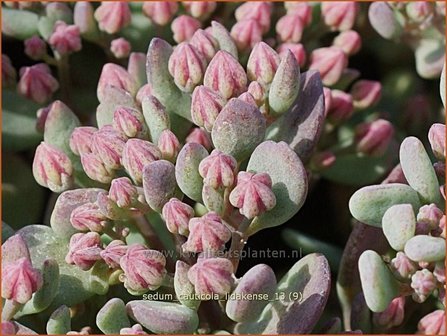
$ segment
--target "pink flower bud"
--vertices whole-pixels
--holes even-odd
[[[402,324],[404,318],[405,308],[405,297],[401,296],[403,297],[398,297],[392,300],[386,309],[386,310],[380,313],[374,313],[373,318],[375,324],[383,328],[387,329],[398,326]]]
[[[140,324],[134,324],[132,327],[128,328],[122,328],[120,331],[120,335],[146,335],[147,333],[145,332]],[[145,3],[147,3],[146,1]]]
[[[411,280],[411,286],[414,290],[416,295],[423,298],[422,302],[425,301],[426,297],[431,294],[436,287],[436,279],[433,274],[433,273],[426,269],[421,270],[417,271],[412,275]]]
[[[324,85],[330,86],[337,83],[346,67],[348,62],[347,57],[341,49],[337,47],[330,47],[326,48],[319,48],[314,50],[311,55],[311,63],[309,69],[314,70],[318,70]]]
[[[245,92],[237,98],[245,102],[254,106],[254,107],[258,107],[258,106],[253,96],[248,92]]]
[[[355,22],[356,17],[359,10],[359,6],[356,2],[352,1],[331,1],[329,2],[322,2],[321,9],[323,19],[326,25],[330,27],[334,30],[344,31],[352,28]]]
[[[139,195],[137,189],[131,182],[129,178],[125,177],[121,177],[113,180],[110,187],[109,194],[109,198],[117,204],[121,208],[129,208],[137,202]]]
[[[218,44],[214,37],[209,33],[202,29],[198,29],[191,38],[190,42],[205,58],[209,63],[216,53],[218,49]]]
[[[254,47],[254,45],[262,40],[262,28],[257,21],[253,19],[248,19],[250,20],[245,20],[237,22],[231,29],[231,36],[234,40],[239,50],[246,50]]]
[[[408,279],[415,273],[418,268],[416,263],[411,260],[406,256],[404,252],[397,252],[396,257],[391,260],[391,266],[397,275],[403,279]]]
[[[231,187],[234,183],[237,164],[236,160],[231,156],[224,153],[218,150],[214,150],[211,154],[200,162],[199,167],[199,171],[200,175],[204,178],[204,183],[210,186],[215,189],[222,187],[227,188]]]
[[[217,3],[213,1],[184,1],[182,2],[187,12],[192,16],[199,19],[205,19],[216,9]]]
[[[323,87],[323,92],[324,96],[325,116],[327,116],[331,108],[332,104],[332,92],[329,88],[325,87]],[[351,105],[352,103],[352,97],[351,99]]]
[[[158,251],[149,249],[139,244],[135,244],[128,247],[126,254],[120,259],[120,265],[124,272],[124,284],[127,289],[136,292],[140,292],[150,290],[155,290],[161,285],[166,273],[165,264],[166,266],[166,260],[162,253]]]
[[[192,207],[180,201],[176,198],[171,198],[163,207],[162,211],[162,215],[166,223],[168,230],[172,233],[176,234],[180,234],[184,236],[188,236],[189,232],[188,224],[190,219],[194,216],[194,211]]]
[[[99,25],[99,29],[108,33],[109,34],[114,34],[118,32],[123,28],[127,26],[131,21],[131,13],[128,2],[116,1],[103,1],[99,7],[96,10],[94,14],[95,19],[97,20]]]
[[[123,106],[119,106],[115,111],[113,118],[113,126],[115,130],[122,133],[129,138],[142,136],[144,132],[145,128],[145,122],[143,114],[139,110],[129,107]]]
[[[16,71],[12,65],[10,58],[6,55],[2,53],[2,65],[1,69],[2,73],[2,83],[4,87],[10,87],[15,85],[17,76]]]
[[[126,69],[116,64],[108,63],[103,66],[100,77],[98,82],[97,91],[98,100],[101,102],[108,99],[105,93],[106,86],[113,86],[117,88],[122,89],[128,92],[133,96],[137,93],[138,87],[135,81]]]
[[[413,2],[408,2],[408,4],[406,4],[406,11],[409,18],[416,22],[422,22],[428,18],[429,16],[433,14],[433,8],[434,10],[433,4],[428,3],[424,1],[411,1]]]
[[[240,213],[249,219],[251,219],[263,213],[272,209],[276,204],[276,197],[272,190],[272,182],[270,177],[268,174],[264,173],[239,172],[236,186],[230,194],[230,202],[234,207],[239,208]]]
[[[261,27],[263,33],[266,33],[270,28],[272,4],[268,2],[246,2],[237,8],[235,12],[235,16],[237,21],[253,20],[257,22]]]
[[[23,257],[13,262],[2,263],[2,286],[1,290],[2,298],[15,301],[21,304],[24,304],[30,300],[32,296],[32,294],[41,288],[43,284],[42,276],[39,271],[33,268],[31,262],[28,258]]]
[[[428,134],[428,138],[432,149],[433,154],[440,160],[445,160],[446,152],[445,147],[446,149],[446,133],[445,124],[436,123],[431,126]]]
[[[183,246],[183,250],[196,253],[209,251],[209,252],[221,250],[224,247],[225,243],[229,241],[231,237],[231,232],[227,223],[224,222],[216,212],[209,212],[201,217],[192,218],[189,222],[189,231],[190,231],[187,242]]]
[[[198,262],[191,267],[188,272],[188,278],[194,286],[196,295],[211,295],[215,294],[220,295],[224,295],[230,292],[233,282],[233,267],[230,260],[223,258],[207,258],[209,259],[199,258]]]
[[[437,310],[425,316],[419,321],[418,326],[418,334],[431,335],[441,335],[445,334],[446,330],[445,324],[446,325],[445,310]]]
[[[262,84],[266,85],[271,83],[278,67],[280,62],[280,58],[276,51],[269,46],[263,42],[258,42],[254,47],[249,57],[247,65],[247,75],[249,80],[253,81],[257,81]]]
[[[389,121],[381,119],[368,123],[365,123],[358,126],[357,125],[355,138],[357,143],[357,149],[358,151],[368,155],[377,156],[382,155],[386,150],[394,134],[394,127]]]
[[[91,147],[93,134],[98,131],[96,127],[83,126],[85,127],[76,127],[73,131],[71,135],[69,144],[72,152],[79,156],[87,153],[91,153],[92,149]]]
[[[52,76],[50,68],[45,63],[41,63],[28,67],[24,67],[20,69],[20,79],[17,88],[19,94],[40,104],[44,103],[50,99],[54,92],[58,90],[59,85],[56,79]]]
[[[446,277],[446,268],[444,262],[437,262],[433,271],[433,274],[439,283],[445,283]]]
[[[198,30],[201,26],[201,22],[196,19],[190,16],[186,15],[181,15],[172,21],[171,25],[171,29],[174,35],[173,37],[176,42],[179,43],[190,40],[194,34],[196,30]]]
[[[25,54],[34,60],[40,60],[44,57],[43,56],[47,54],[47,48],[46,44],[44,40],[37,36],[32,36],[34,37],[29,38],[24,41],[25,50]]]
[[[136,99],[139,105],[141,105],[144,98],[153,95],[153,90],[151,85],[149,84],[144,84],[138,91],[136,97]]]
[[[185,141],[187,143],[197,143],[201,145],[208,151],[209,151],[213,148],[209,134],[204,130],[196,127],[192,129],[192,130],[186,138]]]
[[[280,40],[283,42],[297,43],[300,42],[304,28],[304,24],[300,16],[297,14],[291,13],[293,14],[287,14],[279,19],[276,25],[276,32],[278,35]]]
[[[314,154],[311,161],[311,165],[315,170],[319,171],[330,168],[336,161],[336,157],[335,155],[332,151],[329,150],[320,152]]]
[[[120,259],[126,254],[128,247],[123,241],[119,240],[114,240],[108,244],[100,253],[101,258],[103,259],[110,268],[118,268],[120,265]]]
[[[380,100],[382,87],[380,82],[367,80],[360,80],[354,84],[350,92],[352,96],[354,103],[354,107],[361,109],[365,109],[374,105]]]
[[[158,140],[158,148],[161,150],[162,158],[169,161],[174,162],[180,150],[181,145],[175,134],[171,130],[165,129],[167,130],[162,131]]]
[[[330,95],[330,104],[327,115],[330,120],[335,123],[339,123],[346,120],[350,118],[354,110],[353,103],[351,95],[339,90],[331,90]]]
[[[107,217],[103,215],[99,208],[98,204],[92,203],[86,203],[78,207],[73,210],[70,216],[70,222],[74,228],[80,231],[85,231],[102,232],[102,231],[107,223]]]
[[[102,161],[98,158],[96,154],[90,153],[82,153],[81,156],[81,163],[84,170],[87,176],[93,180],[98,181],[105,184],[110,183],[114,176],[113,171],[107,169]]]
[[[253,97],[256,102],[256,104],[258,107],[262,106],[265,102],[266,97],[265,96],[265,89],[263,85],[256,81],[252,81],[249,85],[247,91]]]
[[[216,54],[211,61],[206,70],[204,78],[204,85],[218,92],[226,99],[237,96],[245,91],[247,83],[247,77],[244,69],[234,57],[226,51],[220,50]]]
[[[134,138],[136,139],[129,139],[126,144],[123,152],[122,159],[122,163],[127,172],[134,181],[135,183],[140,184],[142,183],[142,175],[144,166],[156,160],[159,160],[162,156],[162,155],[158,148],[153,144],[148,141],[143,140]]]
[[[438,227],[440,221],[444,214],[443,211],[438,208],[435,204],[431,204],[429,205],[425,205],[420,208],[418,213],[417,216],[417,220],[418,222],[422,222],[427,224],[430,230],[432,230]]]
[[[306,52],[303,45],[299,43],[283,43],[278,46],[277,51],[278,52],[280,57],[284,57],[284,56],[287,52],[287,50],[290,50],[295,57],[300,67],[304,67],[306,60]]]
[[[356,31],[352,30],[348,30],[343,32],[342,32],[334,39],[333,44],[335,46],[341,49],[345,54],[349,55],[353,55],[357,53],[361,48],[362,41],[360,36]]]
[[[204,57],[192,44],[186,42],[182,42],[174,50],[171,56],[170,55],[168,66],[169,72],[174,79],[175,84],[183,91],[188,92],[192,92],[196,86],[202,82],[206,66],[206,61]]]
[[[293,2],[285,1],[284,5],[287,11],[287,14],[294,14],[298,15],[306,26],[307,26],[311,23],[312,19],[312,6],[311,6],[306,2]]]
[[[71,161],[66,154],[54,146],[41,142],[41,144],[37,147],[33,163],[33,174],[38,184],[47,188],[54,192],[61,192],[70,188],[73,183],[73,169]]]
[[[65,55],[81,50],[81,40],[79,27],[75,25],[68,25],[63,21],[57,21],[54,26],[54,30],[48,41],[51,46],[55,51],[61,55]]]
[[[110,50],[115,57],[119,59],[127,58],[129,55],[131,51],[131,46],[129,42],[124,38],[119,38],[112,40],[110,48]]]
[[[101,252],[100,243],[101,245],[100,235],[95,232],[90,232],[86,233],[76,233],[71,237],[69,247],[69,251],[65,259],[68,264],[74,264],[80,268],[85,271],[90,269],[94,265],[96,261],[101,259],[100,252]]]
[[[177,2],[165,1],[147,1],[143,3],[143,13],[148,17],[157,25],[163,26],[169,23],[177,11],[178,10],[178,6]]]
[[[93,134],[91,147],[93,152],[103,163],[105,167],[109,170],[119,169],[121,166],[121,158],[126,141],[126,138],[119,132],[112,128],[102,128]]]
[[[192,119],[195,124],[199,126],[204,127],[210,133],[217,117],[223,107],[226,103],[226,99],[225,99],[218,93],[207,87],[202,85],[195,88],[195,89],[192,95],[191,112]]]
[[[10,321],[4,321],[6,322],[1,322],[1,328],[0,330],[3,335],[16,335],[18,331],[18,329],[15,323]]]

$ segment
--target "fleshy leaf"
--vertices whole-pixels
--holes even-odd
[[[392,248],[397,251],[403,250],[406,242],[415,235],[416,219],[412,206],[409,204],[399,204],[391,207],[385,212],[382,221],[382,227],[385,235]]]
[[[83,271],[76,266],[70,265],[65,262],[65,257],[68,252],[68,245],[66,241],[56,236],[50,227],[41,225],[30,225],[18,231],[17,234],[20,234],[27,244],[30,252],[32,263],[35,267],[41,267],[47,259],[53,259],[57,261],[59,268],[60,280],[57,292],[50,306],[54,309],[64,304],[68,306],[73,306],[89,298],[94,294],[90,292],[89,277],[90,271]],[[21,311],[15,316],[22,316]]]
[[[354,218],[366,224],[381,227],[382,222],[382,218],[386,210],[392,206],[398,204],[410,204],[413,206],[413,210],[418,209],[421,205],[417,192],[407,185],[398,183],[393,183],[389,184],[368,186],[356,191],[351,197],[349,204],[350,211]]]
[[[393,299],[399,294],[397,281],[394,278],[391,272],[378,253],[372,250],[368,250],[363,252],[359,259],[358,265],[362,287],[366,302],[369,308],[374,312],[381,312],[385,310]]]
[[[143,186],[145,198],[149,206],[155,211],[160,212],[166,202],[168,202],[170,198],[174,196],[176,189],[175,167],[171,162],[164,160],[158,160],[145,165],[143,172]]]
[[[318,71],[307,71],[302,74],[299,89],[298,97],[288,111],[268,128],[267,134],[267,138],[276,141],[285,141],[295,151],[302,161],[307,161],[320,137],[324,120],[324,100],[322,83]]]
[[[391,39],[398,36],[400,33],[402,28],[399,23],[395,17],[395,14],[391,7],[385,2],[375,2],[370,5],[368,14],[369,20],[374,29],[383,37],[387,39]]]
[[[137,108],[135,100],[128,92],[124,90],[111,85],[106,85],[103,91],[104,96],[105,95],[106,99],[98,105],[96,112],[96,116],[98,127],[100,128],[103,126],[112,124],[113,120],[114,113],[118,106],[124,106],[133,108]]]
[[[419,75],[424,78],[428,79],[437,78],[441,72],[444,64],[445,58],[445,43],[440,39],[421,39],[418,44],[415,51],[416,65],[416,69]]]
[[[54,311],[51,315],[47,323],[46,330],[49,335],[53,334],[54,335],[67,334],[71,329],[71,322],[70,311],[67,306],[63,305]]]
[[[38,18],[39,18],[37,14],[29,11],[5,8],[2,8],[2,33],[9,36],[19,39],[24,40],[38,34],[37,29],[38,22]]]
[[[96,319],[96,323],[99,329],[105,334],[119,334],[122,328],[129,328],[131,325],[129,319],[127,315],[125,303],[119,298],[113,298],[106,303],[100,310],[97,315]]]
[[[255,322],[245,323],[238,323],[235,330],[237,334],[301,334],[310,333],[319,319],[326,304],[327,298],[329,294],[331,281],[330,276],[330,270],[327,260],[321,254],[310,254],[298,261],[287,273],[281,280],[277,287],[276,294],[279,299],[269,303],[264,309],[261,315]]]
[[[261,143],[264,138],[266,127],[265,120],[260,111],[254,106],[239,99],[231,99],[224,107],[215,121],[211,134],[214,145],[219,150],[234,157],[237,161],[241,161],[249,156],[255,147]]]
[[[169,116],[164,107],[156,98],[152,96],[147,97],[143,98],[142,105],[142,110],[147,126],[148,126],[151,140],[156,145],[163,130],[170,129],[170,120]]]
[[[233,320],[239,322],[244,322],[255,321],[259,316],[269,301],[274,299],[274,294],[277,286],[275,274],[271,268],[264,264],[259,264],[247,271],[241,279],[232,294],[234,298],[230,298],[227,302],[226,307],[226,314]],[[257,299],[251,300],[239,299],[238,296],[242,296],[244,295],[266,295],[265,299]]]
[[[307,175],[304,167],[300,160],[293,150],[284,142],[276,143],[272,141],[265,141],[258,146],[253,152],[248,164],[247,171],[253,171],[257,173],[268,173],[272,181],[272,189],[276,197],[276,206],[271,210],[254,219],[248,230],[250,235],[264,228],[276,226],[283,224],[295,215],[301,207],[306,199],[308,186]]]
[[[203,180],[199,173],[198,168],[201,161],[208,156],[208,153],[202,145],[194,143],[186,143],[178,155],[175,170],[176,179],[179,187],[184,194],[190,198],[201,203],[202,197]]]
[[[150,43],[147,54],[146,68],[148,81],[153,91],[153,95],[164,105],[170,114],[175,113],[188,120],[191,120],[190,108],[191,104],[191,99],[190,95],[185,94],[180,91],[175,84],[173,77],[169,74],[168,67],[168,61],[173,49],[167,42],[159,38],[153,38]]]
[[[441,261],[445,259],[446,250],[445,239],[438,237],[433,237],[425,235],[416,235],[406,242],[404,250],[406,254],[411,260],[419,262],[422,261],[426,262],[430,262]]]
[[[38,144],[42,140],[42,135],[37,132],[36,127],[36,112],[39,107],[40,106],[10,90],[2,90],[2,136],[3,148],[13,151],[18,151],[30,148]]]
[[[60,237],[68,240],[77,230],[71,225],[70,218],[71,212],[76,208],[86,203],[95,202],[99,193],[106,190],[95,188],[89,188],[87,189],[78,189],[66,191],[59,195],[53,210],[50,221],[51,226],[55,234]]]
[[[198,326],[198,315],[195,311],[185,306],[175,303],[157,301],[139,300],[137,301],[130,301],[126,306],[128,314],[136,321],[151,331],[156,334],[190,334],[194,333]]]
[[[421,141],[415,137],[407,137],[402,143],[400,149],[400,160],[402,169],[409,184],[413,189],[417,191],[423,203],[435,203],[440,205],[444,203],[441,200],[438,181],[437,177],[430,159]]]
[[[238,54],[237,47],[234,41],[225,27],[218,22],[216,21],[212,21],[211,25],[212,29],[212,34],[214,38],[215,38],[219,45],[219,49],[222,50],[226,51],[232,55],[235,59],[238,59]]]

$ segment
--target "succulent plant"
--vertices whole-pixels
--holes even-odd
[[[5,2],[2,6],[3,37],[19,43],[28,61],[18,72],[14,66],[21,63],[8,53],[2,54],[3,111],[6,181],[3,185],[13,205],[29,202],[27,210],[8,216],[2,226],[2,332],[8,334],[212,334],[292,334],[397,331],[413,312],[420,324],[408,327],[425,333],[445,331],[443,300],[445,296],[445,193],[442,181],[445,175],[445,124],[432,123],[427,139],[432,151],[415,136],[405,137],[398,151],[398,142],[408,131],[396,121],[381,82],[367,70],[365,79],[353,66],[365,50],[364,28],[358,18],[369,12],[370,23],[385,38],[405,41],[415,50],[417,73],[426,78],[438,77],[441,70],[437,48],[446,44],[440,31],[445,25],[439,4],[328,2],[248,2],[241,4],[195,1],[102,2]],[[349,200],[349,208],[356,222],[344,251],[336,244],[290,229],[302,215],[301,210],[321,179],[333,185],[362,186]],[[288,268],[278,271],[267,258],[258,264],[245,264],[243,254],[263,235],[281,231],[287,244],[307,254],[288,261]],[[328,303],[334,274],[344,321]],[[364,186],[379,181],[395,164],[397,155],[401,162],[380,185]],[[441,78],[441,94],[444,98],[445,78]],[[437,60],[426,60],[433,51]]]

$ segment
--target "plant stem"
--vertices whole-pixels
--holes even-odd
[[[59,78],[61,90],[61,100],[65,102],[67,105],[71,105],[70,102],[70,80],[69,67],[68,56],[60,56],[62,55],[56,53],[56,59]]]

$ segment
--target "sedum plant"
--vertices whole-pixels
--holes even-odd
[[[415,50],[417,72],[424,78],[438,77],[443,64],[436,49],[446,43],[440,32],[445,26],[441,5],[418,2],[404,4],[340,2],[248,2],[240,4],[197,1],[103,2],[4,2],[2,9],[3,38],[18,40],[30,63],[16,71],[19,60],[2,53],[3,134],[8,170],[14,183],[3,184],[7,193],[30,203],[12,227],[2,224],[2,332],[6,334],[230,334],[379,333],[405,331],[433,334],[445,331],[445,193],[443,183],[445,164],[445,125],[436,122],[429,131],[430,155],[417,137],[406,137],[398,150],[398,141],[407,134],[388,112],[396,107],[381,100],[383,85],[355,68],[367,45],[366,20],[385,38],[404,41]],[[398,156],[401,162],[380,185],[363,187],[352,195],[348,206],[356,222],[344,251],[340,247],[288,228],[282,231],[286,243],[307,253],[281,275],[262,262],[243,270],[239,264],[247,247],[267,230],[272,233],[285,223],[295,225],[301,208],[321,179],[339,187],[336,192],[377,182],[395,165]],[[331,288],[331,272],[338,275],[337,290],[343,316],[328,302]],[[32,152],[30,169],[17,152]],[[44,216],[38,211],[40,199],[49,199]],[[42,189],[24,188],[37,183]],[[413,121],[411,110],[403,117]]]
[[[250,237],[260,230],[283,224],[298,212],[305,200],[308,187],[307,174],[303,164],[319,138],[324,114],[323,88],[318,72],[312,70],[302,73],[294,55],[289,50],[281,56],[264,42],[258,42],[250,53],[246,67],[240,63],[236,43],[224,27],[214,20],[208,30],[196,30],[190,42],[184,41],[174,47],[158,37],[151,40],[146,57],[140,57],[127,68],[109,62],[103,67],[97,88],[98,105],[96,113],[97,127],[81,126],[79,119],[63,101],[56,101],[43,110],[39,118],[44,132],[34,156],[33,175],[40,185],[60,194],[55,202],[50,221],[51,226],[31,225],[16,232],[4,244],[5,286],[12,286],[12,290],[4,290],[5,307],[3,321],[11,328],[22,328],[15,320],[40,312],[48,312],[47,333],[70,333],[70,314],[66,310],[96,295],[127,291],[126,303],[118,297],[107,301],[97,314],[96,325],[103,333],[142,333],[143,329],[155,333],[178,333],[209,332],[221,329],[239,333],[302,333],[311,331],[322,313],[330,287],[329,267],[323,255],[314,254],[301,259],[279,282],[269,266],[261,264],[236,278],[240,254]],[[268,133],[287,118],[296,119],[295,134],[278,135],[271,141]],[[172,298],[165,300],[140,300],[150,292]],[[237,298],[244,295],[260,296],[259,300],[245,301]],[[293,279],[303,272],[309,275],[298,282]],[[281,302],[269,301],[280,295],[285,295]],[[46,263],[54,265],[55,269],[45,270]],[[18,272],[25,278],[14,278],[12,274]],[[300,321],[290,318],[299,312]],[[302,299],[294,298],[295,293],[302,293]],[[17,255],[18,246],[26,255]]]

